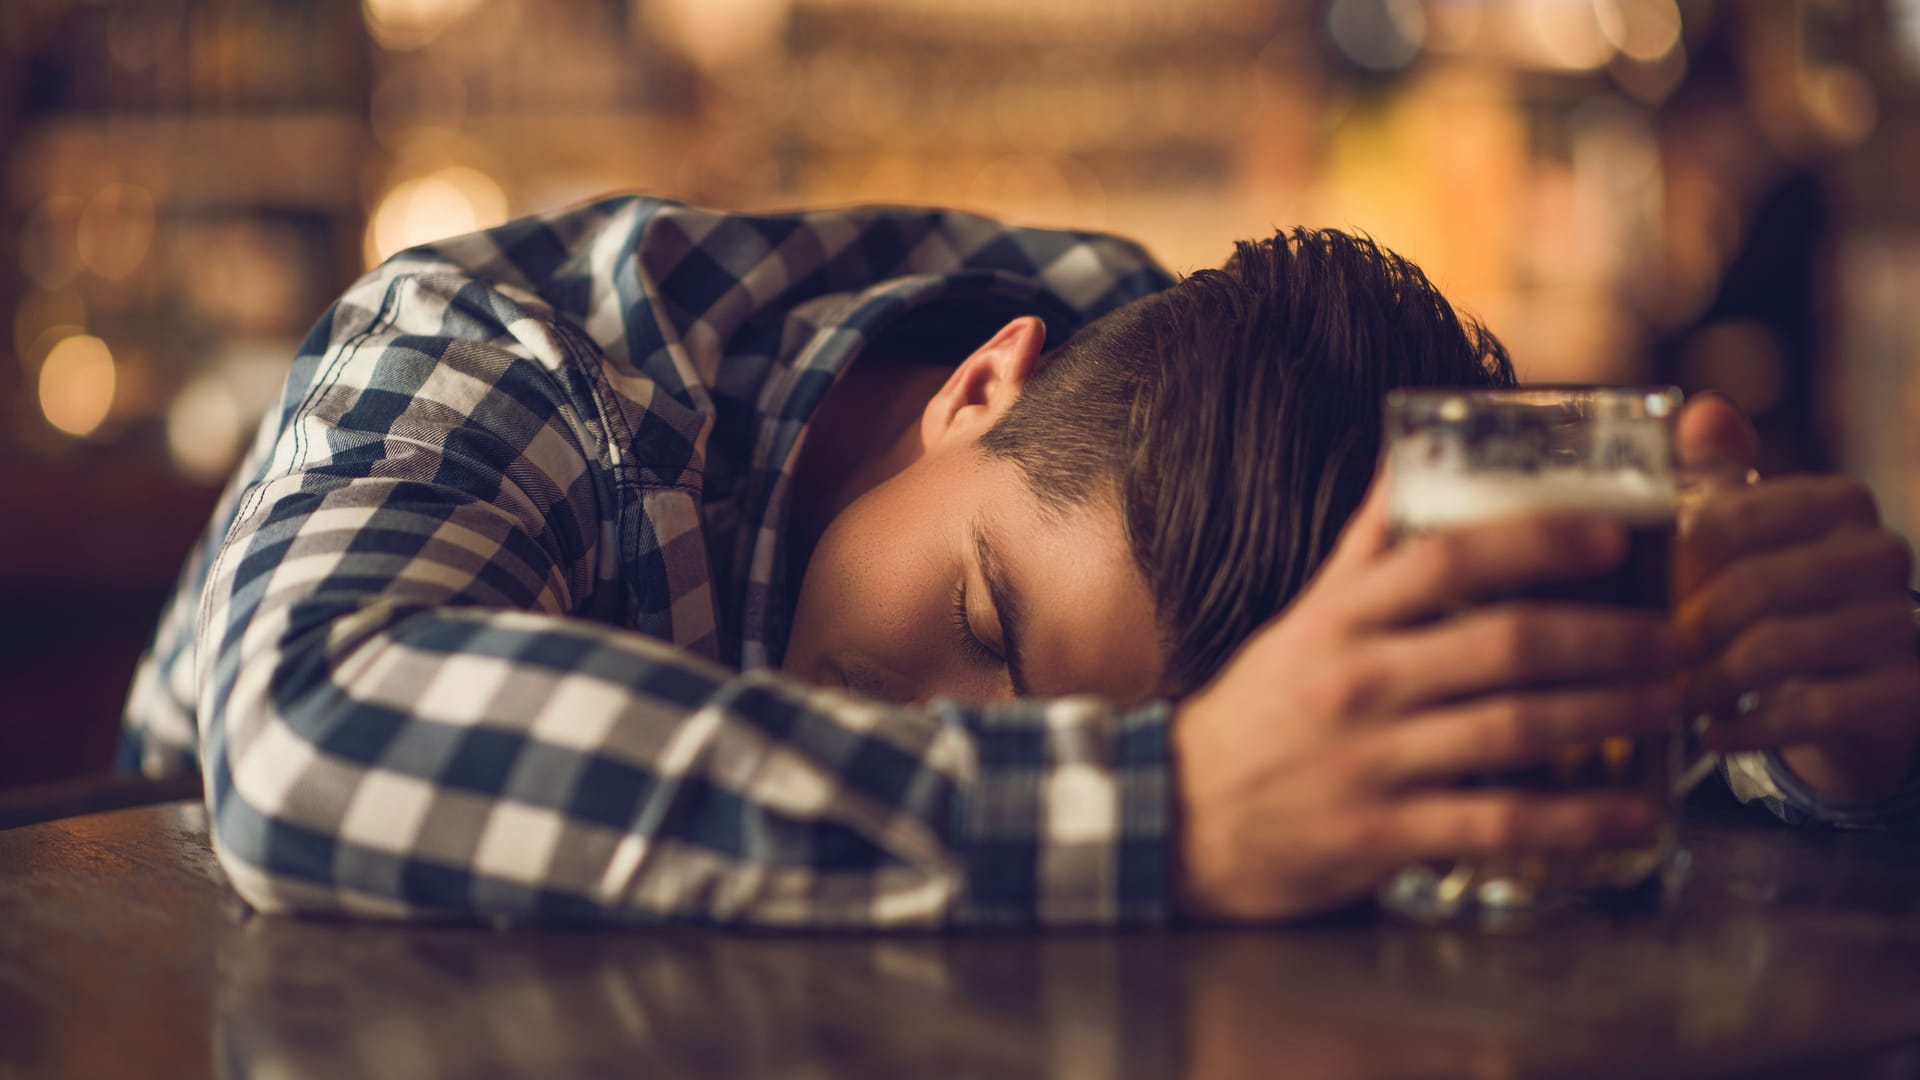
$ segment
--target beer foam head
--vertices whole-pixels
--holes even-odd
[[[1419,530],[1457,526],[1515,516],[1566,513],[1595,513],[1614,517],[1630,527],[1669,525],[1675,514],[1675,489],[1672,476],[1653,476],[1632,472],[1607,472],[1568,469],[1531,472],[1501,471],[1398,474],[1393,479],[1392,506],[1396,526]]]

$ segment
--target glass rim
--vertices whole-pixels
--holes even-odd
[[[1589,402],[1609,411],[1636,406],[1646,410],[1647,417],[1664,420],[1674,415],[1685,401],[1685,393],[1677,386],[1657,383],[1628,384],[1540,383],[1504,388],[1448,387],[1394,388],[1384,395],[1383,410],[1388,416],[1421,406],[1435,406],[1448,401],[1460,401],[1489,406],[1541,407],[1563,402]]]

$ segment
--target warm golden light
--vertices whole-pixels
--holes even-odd
[[[141,187],[124,184],[109,184],[93,195],[79,217],[76,236],[78,253],[83,264],[94,273],[110,280],[122,280],[137,269],[151,248],[156,226],[156,208],[151,194]]]
[[[1920,68],[1920,0],[1894,0],[1890,14],[1900,43],[1900,51],[1909,67]]]
[[[364,21],[370,33],[381,46],[391,50],[416,49],[429,44],[455,22],[468,15],[481,6],[484,0],[362,0]]]
[[[505,194],[495,180],[473,169],[455,166],[398,184],[381,200],[369,226],[366,239],[366,254],[369,265],[376,264],[409,247],[505,222],[508,208]]]
[[[87,319],[85,302],[77,291],[68,290],[32,290],[23,297],[15,311],[13,326],[13,341],[16,354],[23,364],[37,363],[42,353],[34,347],[52,330],[62,328],[69,330],[60,337],[82,332]]]
[[[216,375],[201,375],[187,384],[169,406],[166,421],[166,437],[170,454],[177,468],[189,477],[209,481],[219,480],[230,469],[241,451],[245,433],[241,407],[233,392]]]
[[[58,344],[67,339],[83,335],[87,332],[83,325],[62,323],[49,326],[32,339],[20,352],[18,358],[23,371],[31,378],[35,376],[44,360]]]
[[[92,335],[76,335],[60,341],[48,354],[41,368],[38,387],[40,406],[47,421],[62,432],[77,437],[84,437],[94,432],[107,417],[112,407],[116,385],[116,369],[111,353],[104,341]]]
[[[1648,61],[1635,60],[1623,52],[1608,66],[1615,82],[1631,99],[1646,105],[1657,106],[1666,100],[1680,85],[1687,73],[1688,65],[1685,49],[1677,44],[1656,59]]]
[[[1600,31],[1608,42],[1626,56],[1642,62],[1654,62],[1665,56],[1680,44],[1683,18],[1674,0],[1597,0],[1595,10]]]
[[[1615,48],[1603,31],[1600,9],[1609,5],[1603,0],[1588,2],[1584,0],[1525,0],[1519,25],[1526,33],[1528,50],[1534,60],[1549,67],[1575,71],[1596,69],[1607,63],[1615,53]]]
[[[1823,136],[1837,146],[1850,148],[1863,143],[1872,133],[1879,120],[1878,101],[1871,85],[1860,71],[1851,67],[1837,65],[1819,68],[1807,74],[1802,81],[1802,94],[1810,117]]]
[[[772,48],[785,25],[790,0],[653,0],[643,9],[652,27],[685,51],[697,64],[709,69],[720,69],[748,60]]]

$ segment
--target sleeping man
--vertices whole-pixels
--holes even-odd
[[[1155,923],[1175,917],[1284,920],[1352,903],[1409,860],[1591,849],[1632,841],[1653,826],[1653,809],[1630,792],[1519,792],[1451,783],[1675,716],[1674,673],[1688,667],[1714,707],[1757,691],[1761,705],[1718,732],[1734,792],[1794,822],[1892,826],[1911,816],[1920,709],[1906,553],[1859,484],[1833,477],[1771,481],[1717,504],[1700,525],[1718,570],[1672,622],[1633,612],[1494,602],[1442,621],[1437,615],[1534,581],[1594,573],[1623,554],[1617,525],[1573,516],[1515,519],[1390,545],[1373,485],[1383,393],[1395,387],[1512,385],[1501,344],[1455,312],[1413,265],[1361,238],[1300,230],[1241,244],[1224,267],[1172,281],[1135,245],[1107,236],[1011,227],[958,212],[881,209],[747,216],[627,196],[403,252],[356,284],[319,322],[182,577],[129,701],[126,763],[152,775],[201,772],[217,851],[236,889],[258,909],[401,916],[860,927]],[[1750,461],[1752,432],[1724,401],[1706,397],[1679,418],[1683,456]]]

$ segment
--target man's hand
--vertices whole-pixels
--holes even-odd
[[[1822,794],[1859,800],[1889,794],[1908,773],[1920,742],[1920,663],[1907,585],[1912,567],[1907,545],[1881,525],[1872,494],[1855,480],[1831,476],[1785,478],[1713,496],[1700,507],[1687,530],[1688,576],[1695,582],[1677,609],[1683,636],[1697,659],[1688,707],[1719,718],[1704,738],[1717,751],[1775,748],[1798,778]],[[1698,468],[1746,469],[1758,454],[1752,430],[1724,398],[1706,397],[1690,402],[1679,418],[1678,445],[1683,464]],[[1757,705],[1737,717],[1736,703],[1750,693]]]
[[[1671,678],[1683,654],[1667,620],[1645,613],[1518,602],[1475,604],[1537,582],[1589,576],[1615,566],[1625,553],[1625,532],[1614,522],[1582,517],[1512,519],[1390,543],[1384,482],[1379,481],[1312,582],[1284,613],[1250,638],[1213,681],[1180,704],[1172,732],[1181,826],[1179,903],[1189,915],[1235,919],[1280,919],[1330,909],[1362,896],[1407,863],[1464,857],[1582,851],[1641,840],[1654,824],[1654,807],[1624,790],[1552,794],[1456,786],[1465,777],[1546,760],[1560,747],[1669,729],[1680,705]]]

